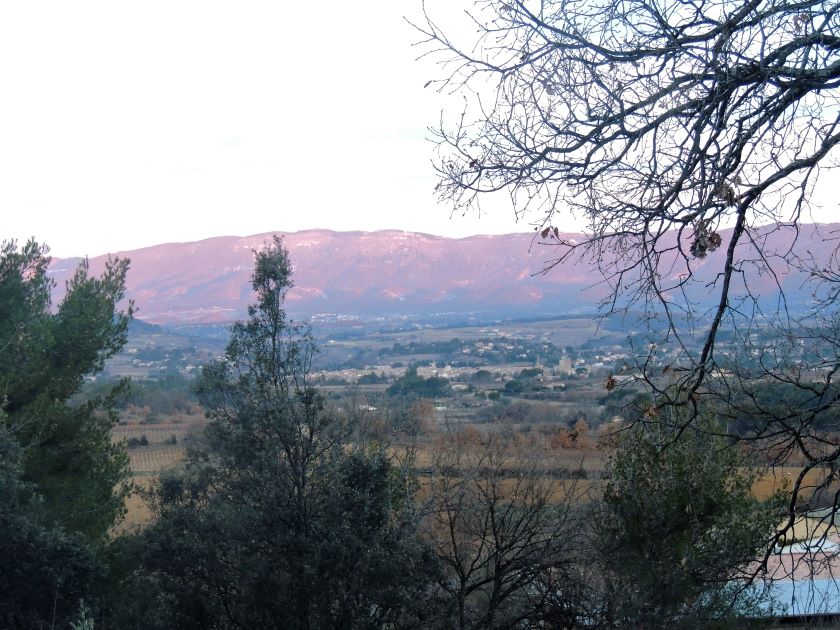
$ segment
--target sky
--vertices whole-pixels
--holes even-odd
[[[482,215],[454,216],[434,199],[433,150],[427,127],[436,123],[449,100],[422,86],[437,73],[431,62],[417,62],[416,34],[403,18],[419,16],[421,0],[383,0],[306,2],[185,0],[130,2],[118,0],[49,0],[42,2],[4,2],[0,12],[0,240],[36,238],[59,256],[96,255],[166,242],[190,241],[215,236],[322,228],[341,230],[401,229],[450,236],[531,230],[504,207]]]
[[[445,74],[429,60],[419,60],[418,35],[403,18],[420,19],[421,0],[323,0],[317,3],[269,0],[143,0],[45,0],[0,4],[0,240],[36,238],[59,256],[97,255],[167,242],[182,242],[217,236],[324,228],[339,230],[401,229],[455,237],[532,230],[528,219],[518,222],[508,203],[496,202],[483,214],[452,215],[449,207],[435,203],[432,146],[427,128],[439,122],[441,110],[459,111],[461,96],[442,96],[423,84]],[[469,0],[426,0],[432,14],[451,31]],[[834,220],[840,185],[831,185],[824,193],[826,212],[816,220]],[[579,225],[565,224],[563,230],[581,229]]]

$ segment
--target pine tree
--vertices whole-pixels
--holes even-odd
[[[33,484],[42,499],[47,517],[70,532],[79,532],[92,541],[101,539],[121,514],[127,489],[128,459],[124,447],[111,441],[111,429],[116,420],[113,405],[126,386],[125,381],[99,396],[81,403],[76,400],[86,378],[101,372],[106,360],[122,348],[134,309],[131,302],[121,311],[118,304],[123,300],[128,259],[111,259],[100,277],[91,276],[87,260],[80,263],[60,303],[52,309],[51,292],[55,286],[47,271],[50,260],[47,247],[30,241],[19,249],[13,240],[0,245],[0,402],[6,413],[6,425],[23,450],[21,460],[23,480]]]

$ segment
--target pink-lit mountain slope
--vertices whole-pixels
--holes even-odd
[[[447,312],[483,312],[511,316],[566,314],[593,309],[605,292],[605,286],[595,286],[601,278],[588,264],[564,265],[544,275],[538,274],[557,253],[557,249],[534,242],[531,233],[454,239],[400,231],[361,232],[314,230],[283,235],[295,269],[295,285],[286,304],[295,317],[324,313],[370,316],[397,314],[423,314]],[[208,323],[241,319],[251,298],[249,280],[254,250],[270,239],[270,233],[245,237],[219,237],[196,242],[164,244],[116,254],[132,259],[126,291],[139,307],[139,318],[152,323]],[[798,250],[808,248],[817,256],[824,256],[837,245],[811,234],[800,234]],[[55,259],[50,270],[61,288],[79,260]],[[698,268],[718,271],[729,233],[723,233],[724,247],[696,264]],[[763,276],[750,281],[751,290],[772,295],[776,281]],[[783,253],[792,235],[786,231],[769,236],[768,247]],[[798,274],[790,274],[780,256],[780,280],[795,289],[803,284]],[[105,256],[90,260],[93,271],[101,270]],[[820,226],[821,233],[826,235],[839,226]],[[696,291],[708,292],[699,282]],[[580,235],[560,235],[580,239]]]

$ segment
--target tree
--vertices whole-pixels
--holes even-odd
[[[205,367],[198,391],[210,419],[202,447],[191,451],[186,472],[163,478],[153,497],[158,521],[144,533],[139,551],[147,573],[133,578],[154,587],[145,597],[168,602],[154,613],[163,627],[204,628],[250,627],[269,628],[374,628],[411,619],[414,606],[422,607],[421,591],[434,567],[433,559],[414,536],[413,476],[394,466],[382,449],[359,449],[349,443],[350,428],[337,421],[308,379],[315,348],[307,329],[288,320],[282,304],[291,284],[291,265],[281,241],[277,238],[256,254],[252,282],[257,301],[249,307],[249,320],[235,325],[223,360]]]
[[[448,379],[441,377],[433,376],[426,378],[418,375],[416,366],[411,366],[406,370],[405,374],[396,380],[387,390],[388,396],[400,396],[408,398],[431,398],[451,396],[452,392]]]
[[[79,599],[88,595],[96,577],[101,573],[100,566],[86,542],[79,534],[69,534],[44,518],[43,506],[31,483],[23,482],[20,464],[21,451],[4,424],[0,422],[0,531],[0,555],[3,559],[3,569],[0,573],[0,625],[5,628],[20,629],[54,626],[65,627],[77,610]],[[5,420],[4,414],[0,411],[0,420]]]
[[[67,285],[64,297],[55,309],[51,309],[51,292],[55,285],[48,275],[48,248],[29,240],[19,251],[14,241],[0,245],[0,399],[7,415],[5,423],[23,450],[21,461],[23,480],[34,485],[50,518],[70,532],[80,532],[91,540],[101,540],[121,513],[127,492],[128,458],[123,446],[111,440],[111,429],[116,420],[113,405],[127,384],[122,381],[99,395],[84,401],[76,400],[85,379],[101,371],[106,360],[121,349],[126,340],[128,324],[135,310],[131,302],[121,311],[128,260],[110,259],[101,277],[90,277],[88,262],[83,260]]]
[[[474,433],[448,434],[435,451],[435,465],[427,485],[428,503],[424,529],[443,567],[439,582],[444,610],[448,613],[441,627],[465,629],[540,627],[542,623],[550,623],[552,627],[566,627],[584,623],[585,586],[578,571],[582,539],[576,534],[580,525],[571,509],[581,499],[573,483],[564,488],[553,476],[552,462],[528,452],[500,435],[483,438]]]
[[[592,541],[601,587],[601,604],[594,608],[604,625],[618,627],[705,627],[749,614],[757,604],[761,591],[744,588],[757,559],[775,532],[782,503],[779,494],[764,502],[753,498],[751,491],[760,469],[747,467],[736,447],[720,437],[713,423],[704,418],[702,425],[680,432],[661,424],[638,424],[621,436],[605,475],[606,485],[602,501],[595,505],[592,520]]]
[[[524,391],[525,387],[521,380],[513,379],[506,382],[504,389],[505,393],[513,395],[520,394]]]
[[[838,366],[840,256],[829,232],[801,224],[809,215],[817,175],[836,164],[840,130],[837,114],[840,91],[840,3],[821,0],[767,0],[679,3],[656,0],[541,0],[484,0],[469,15],[477,38],[463,42],[449,36],[428,13],[417,23],[425,53],[436,57],[449,72],[429,84],[465,95],[464,113],[442,120],[438,129],[437,194],[460,211],[476,207],[490,194],[506,191],[517,215],[536,210],[540,240],[559,249],[547,268],[583,259],[597,267],[605,280],[604,314],[633,314],[650,324],[651,342],[634,349],[634,368],[660,406],[687,408],[689,412],[669,415],[688,426],[700,421],[703,399],[712,400],[735,420],[749,413],[754,420],[749,434],[731,434],[764,450],[801,456],[807,469],[840,460],[840,442],[816,431],[820,416],[839,404],[834,379]],[[801,389],[810,398],[807,412],[764,408],[753,400],[752,390],[764,381]],[[582,241],[572,241],[554,228],[572,214],[588,225]],[[785,277],[809,287],[802,299],[787,300]],[[794,484],[791,511],[807,508],[807,496],[798,496],[802,477]],[[671,364],[681,368],[664,375]]]

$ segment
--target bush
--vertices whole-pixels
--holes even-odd
[[[472,380],[477,381],[488,381],[493,379],[493,376],[491,372],[485,369],[478,369],[472,376]]]
[[[520,377],[525,378],[535,378],[543,374],[543,368],[526,368],[520,371]]]
[[[416,367],[412,367],[407,369],[405,374],[396,381],[387,391],[389,396],[401,396],[411,398],[431,398],[447,396],[452,396],[452,391],[448,379],[439,377],[424,378],[418,375]]]
[[[505,382],[505,387],[504,389],[506,394],[518,394],[523,392],[524,386],[521,381],[515,379]]]
[[[135,448],[143,446],[147,446],[149,443],[147,436],[144,434],[139,437],[132,436],[127,439],[127,448]]]
[[[748,614],[754,598],[735,583],[743,568],[757,557],[772,534],[782,504],[780,495],[763,502],[752,497],[751,489],[759,470],[747,466],[738,450],[718,436],[721,430],[706,418],[701,428],[685,429],[676,418],[665,424],[639,424],[620,436],[618,447],[607,467],[602,507],[593,517],[596,533],[602,544],[598,559],[602,564],[603,591],[609,603],[604,608],[613,618],[609,622],[628,627],[707,627],[737,613]]]

